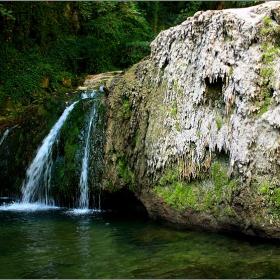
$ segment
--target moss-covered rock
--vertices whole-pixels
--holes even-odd
[[[274,69],[279,68],[278,40],[275,36],[279,29],[279,3],[269,2],[255,7],[231,10],[198,12],[180,25],[161,32],[151,44],[151,55],[112,80],[108,88],[110,92],[107,102],[107,121],[105,155],[105,170],[102,188],[113,191],[129,187],[133,181],[135,195],[142,201],[151,217],[161,218],[184,223],[188,222],[213,227],[221,227],[264,236],[280,237],[280,228],[278,192],[280,176],[279,155],[280,124],[279,113],[279,76]]]
[[[55,100],[50,98],[42,104],[30,106],[16,118],[6,121],[1,122],[1,135],[3,135],[8,129],[9,133],[0,146],[0,167],[1,171],[0,176],[0,194],[3,196],[21,196],[21,187],[22,183],[25,178],[27,168],[36,154],[37,149],[38,147],[49,132],[51,127],[53,126],[65,108],[65,102],[61,100]]]

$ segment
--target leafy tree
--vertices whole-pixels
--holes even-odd
[[[68,84],[65,80],[71,81],[72,85],[76,86],[80,78],[87,74],[97,73],[125,68],[137,62],[149,53],[150,49],[149,44],[159,32],[181,22],[198,10],[217,9],[231,7],[241,7],[256,4],[260,2],[202,1],[141,1],[137,2],[123,1],[37,1],[33,2],[25,1],[2,1],[0,7],[0,107],[4,105],[7,98],[18,104],[28,104],[39,98],[60,90],[67,88]]]

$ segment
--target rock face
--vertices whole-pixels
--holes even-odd
[[[151,55],[129,69],[124,74],[114,78],[108,86],[110,92],[107,102],[107,128],[106,133],[104,189],[112,191],[123,188],[129,188],[142,201],[151,217],[160,218],[183,223],[192,223],[206,226],[230,229],[263,236],[280,237],[280,153],[280,105],[279,46],[280,40],[280,4],[276,2],[268,2],[261,5],[244,9],[198,12],[181,24],[160,33],[151,45]]]

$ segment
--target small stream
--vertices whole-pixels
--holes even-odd
[[[227,233],[222,233],[194,227],[176,225],[165,222],[155,222],[144,217],[120,215],[112,212],[88,211],[85,215],[83,211],[73,211],[62,208],[48,207],[25,210],[2,206],[0,208],[0,221],[1,225],[0,240],[0,278],[107,278],[137,279],[159,278],[280,278],[280,241],[237,236]]]

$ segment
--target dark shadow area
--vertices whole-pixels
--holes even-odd
[[[210,81],[209,77],[206,77],[205,82],[206,87],[205,90],[205,96],[207,101],[211,100],[212,101],[216,101],[216,100],[220,101],[222,97],[222,93],[223,81],[221,77],[218,77],[218,79],[211,82]]]
[[[130,191],[126,189],[122,189],[111,194],[109,191],[103,191],[102,195],[101,196],[101,209],[106,211],[109,210],[118,212],[131,213],[137,213],[141,214],[148,215],[146,209],[141,201],[137,199],[133,192]]]

